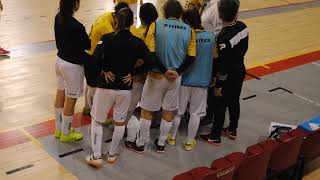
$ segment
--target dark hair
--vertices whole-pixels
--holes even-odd
[[[124,2],[122,2],[118,3],[115,7],[115,13],[117,14],[121,9],[125,8],[129,8],[128,4]]]
[[[173,18],[180,19],[181,15],[182,15],[183,11],[182,7],[179,1],[175,0],[169,0],[164,4],[163,9],[165,18],[167,19],[171,17]]]
[[[188,9],[187,12],[186,10],[182,16],[183,21],[188,24],[194,29],[203,29],[201,25],[201,17],[197,8],[191,8],[193,9]]]
[[[120,31],[126,29],[124,28],[129,28],[133,23],[133,13],[131,9],[127,8],[123,8],[117,13],[116,17],[117,21],[116,27],[116,31]]]
[[[221,20],[227,22],[231,22],[235,20],[237,16],[238,10],[239,12],[240,1],[238,0],[220,0],[218,4],[218,8],[219,16]]]
[[[151,3],[145,3],[141,5],[140,10],[139,16],[142,22],[143,23],[148,26],[150,26],[158,17],[158,13],[155,6]]]
[[[74,11],[75,4],[80,2],[80,0],[60,0],[59,11],[62,15],[73,15]]]

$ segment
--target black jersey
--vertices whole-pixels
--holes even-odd
[[[73,17],[69,15],[64,16],[60,13],[58,13],[55,18],[55,22],[54,26],[55,34],[56,44],[58,51],[57,55],[62,59],[68,62],[81,65],[84,63],[86,56],[85,50],[90,50],[91,46],[91,42],[87,34],[84,26]]]
[[[99,74],[97,78],[97,87],[102,88],[108,89],[125,90],[132,90],[132,83],[124,83],[122,79],[129,74],[134,75],[134,65],[138,59],[142,59],[146,62],[148,61],[152,61],[150,51],[142,40],[133,35],[127,30],[117,32],[111,33],[103,36],[101,40],[98,44],[93,56],[98,60],[100,69],[105,72],[111,71],[115,76],[115,81],[108,83],[105,79],[104,75]]]
[[[245,72],[244,57],[248,49],[248,45],[249,35],[247,27],[244,23],[240,21],[236,21],[236,22],[230,25],[223,27],[217,38],[218,51],[219,57],[219,61],[217,67],[218,79],[217,86],[221,86],[223,82],[227,78],[229,73]]]

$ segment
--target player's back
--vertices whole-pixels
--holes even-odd
[[[196,30],[196,31],[197,53],[195,62],[191,65],[191,67],[183,74],[182,81],[182,85],[189,86],[208,87],[211,80],[214,54],[215,42],[216,42],[214,33],[201,30]]]
[[[192,30],[190,26],[179,20],[175,19],[164,19],[162,20],[157,20],[156,23],[155,41],[156,47],[156,53],[162,64],[168,69],[177,69],[181,65],[185,58],[187,54],[188,46],[190,42],[192,34]]]

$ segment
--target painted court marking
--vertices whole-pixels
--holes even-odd
[[[12,170],[6,172],[7,175],[13,174],[20,171],[33,167],[35,166],[32,164],[30,164],[25,166]]]
[[[60,158],[62,158],[76,153],[84,151],[84,150],[85,149],[82,148],[72,151],[62,154],[59,155]]]

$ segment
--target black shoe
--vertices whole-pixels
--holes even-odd
[[[236,130],[234,131],[229,131],[229,128],[223,128],[223,133],[227,135],[229,139],[234,140],[237,138],[237,131]]]
[[[158,145],[158,140],[160,139],[156,139],[154,142],[156,146],[156,152],[160,153],[164,153],[165,146],[162,146]]]
[[[200,141],[213,145],[218,146],[222,145],[220,136],[213,136],[213,138],[210,134],[208,135],[200,135]]]
[[[125,146],[127,149],[140,154],[144,153],[144,146],[142,146],[138,147],[135,142],[125,141]]]
[[[208,116],[203,116],[205,117],[201,118],[200,122],[200,126],[205,126],[211,124],[213,122],[212,118],[211,118]]]

